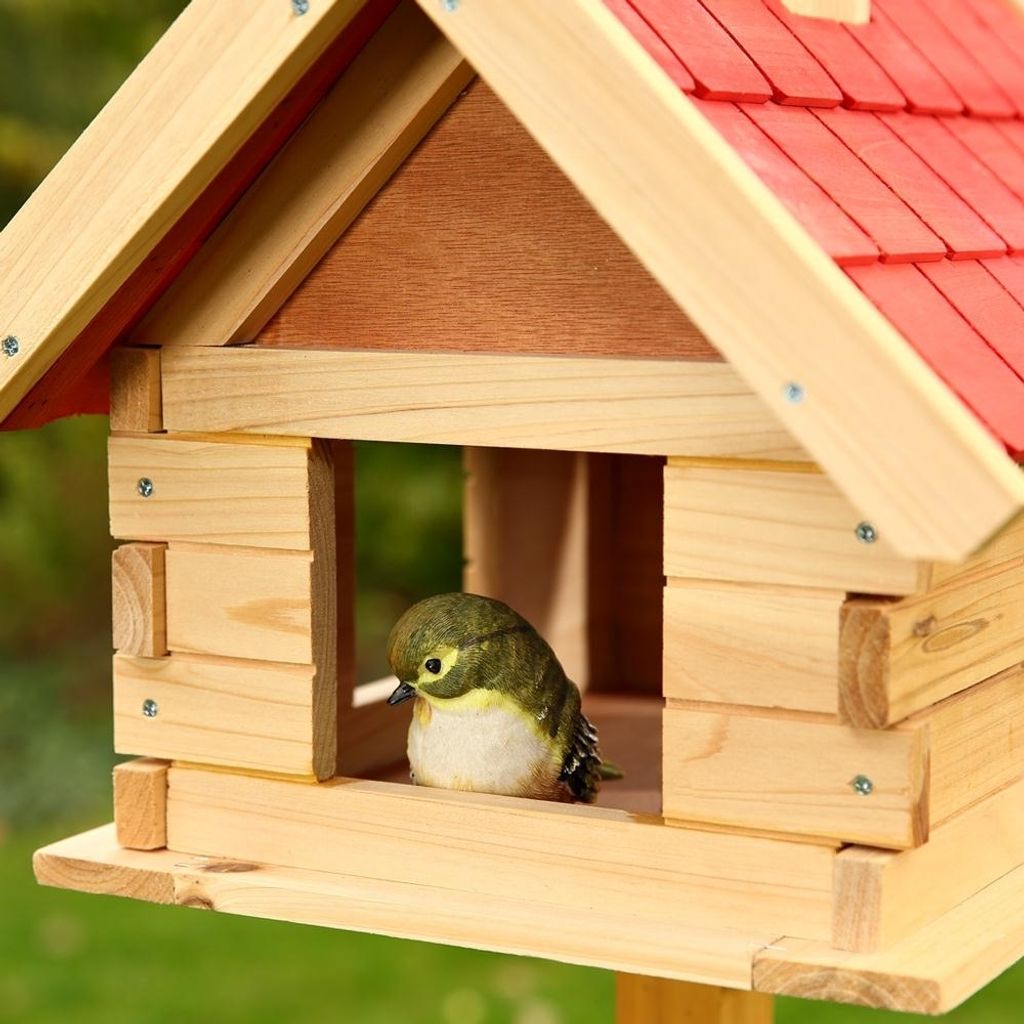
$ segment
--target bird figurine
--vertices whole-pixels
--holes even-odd
[[[412,781],[418,785],[567,802],[594,802],[603,779],[622,777],[618,769],[601,761],[596,730],[582,713],[579,689],[566,675],[553,650],[528,621],[499,600],[466,593],[450,593],[427,598],[408,609],[395,624],[388,639],[388,661],[400,683],[387,701],[393,705],[416,698],[407,742]]]

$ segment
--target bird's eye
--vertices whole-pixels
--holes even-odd
[[[439,674],[441,670],[442,666],[440,659],[434,658],[426,659],[425,666],[426,669],[433,674]]]

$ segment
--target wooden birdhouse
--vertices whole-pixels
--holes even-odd
[[[262,0],[194,0],[1,236],[0,414],[14,430],[106,406],[109,380],[111,529],[115,538],[113,695],[116,751],[142,757],[115,770],[115,823],[39,851],[36,875],[50,885],[598,965],[622,972],[621,1020],[648,1021],[704,997],[701,1020],[768,1020],[778,992],[936,1014],[956,1005],[1024,954],[1024,523],[1024,47],[1024,16],[1005,0],[802,0],[797,13],[775,0]],[[606,751],[628,774],[590,807],[412,787],[401,768],[408,717],[383,702],[390,685],[354,678],[351,440],[454,444],[465,448],[466,589],[506,599],[538,626],[582,688]],[[708,993],[630,978],[634,975],[712,985]],[[445,869],[424,885],[424,859]]]

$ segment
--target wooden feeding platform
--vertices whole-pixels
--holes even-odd
[[[1024,19],[1010,1],[777,0],[558,0],[318,0],[306,8],[264,0],[242,21],[215,0],[196,0],[7,229],[0,245],[0,416],[10,428],[108,407],[114,610],[113,706],[116,750],[114,824],[53,844],[35,855],[39,881],[65,888],[597,965],[620,972],[619,1020],[768,1023],[773,993],[936,1014],[951,1009],[1024,954],[1024,356]],[[506,600],[541,631],[581,690],[607,756],[627,771],[589,807],[411,786],[404,761],[409,709],[385,704],[392,682],[355,679],[354,441],[450,444],[464,452],[464,589]]]

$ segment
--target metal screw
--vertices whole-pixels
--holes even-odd
[[[785,385],[783,392],[785,399],[792,404],[798,404],[804,401],[805,395],[804,388],[798,383],[794,382],[790,382]]]
[[[874,783],[870,778],[864,775],[857,775],[851,781],[851,786],[857,794],[863,797],[870,796],[874,790]]]
[[[310,10],[310,4],[309,0],[291,0],[291,3],[293,11],[297,16],[303,16]]]
[[[7,335],[0,343],[0,347],[6,357],[11,358],[16,356],[20,350],[20,342],[18,338],[12,335]]]
[[[872,544],[876,542],[878,538],[878,532],[875,526],[869,522],[865,521],[858,524],[855,530],[856,537],[861,542],[865,544]]]
[[[441,6],[446,12],[453,13],[458,10],[460,4],[460,0],[441,0]]]
[[[148,718],[153,718],[157,717],[159,710],[157,702],[152,699],[146,699],[142,705],[142,714]]]
[[[137,493],[144,499],[151,497],[154,492],[154,485],[151,479],[143,477],[138,480],[137,487]]]

